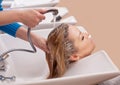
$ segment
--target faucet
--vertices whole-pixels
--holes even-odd
[[[0,71],[5,71],[6,69],[4,60],[10,55],[6,54],[2,57],[0,55]]]
[[[0,75],[0,80],[2,81],[9,80],[7,79],[12,80],[14,81],[16,78],[15,76],[7,77],[2,76],[4,75]]]

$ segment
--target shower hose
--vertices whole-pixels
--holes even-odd
[[[15,51],[23,51],[33,53],[37,52],[36,51],[36,49],[32,42],[30,34],[31,29],[29,27],[27,33],[28,40],[33,50],[25,49],[11,49],[1,54],[0,57],[1,58],[4,60],[6,57],[3,56],[8,55],[8,53]]]

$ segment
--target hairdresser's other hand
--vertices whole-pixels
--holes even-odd
[[[22,10],[22,9],[18,11],[19,17],[19,21],[31,28],[32,28],[39,24],[39,22],[40,22],[45,19],[45,16],[43,14],[47,11],[44,9],[26,9]]]
[[[36,36],[38,35],[32,33],[32,41],[34,45],[35,45],[42,50],[48,53],[49,53],[49,51],[46,45],[46,39],[40,36]]]

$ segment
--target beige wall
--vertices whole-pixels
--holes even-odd
[[[95,51],[102,50],[102,49],[106,51],[109,55],[115,64],[120,68],[120,36],[120,0],[60,0],[60,3],[56,6],[63,6],[68,8],[69,10],[69,14],[67,16],[71,15],[75,16],[78,21],[77,25],[80,25],[86,28],[89,33],[92,34],[92,35],[94,39],[96,44],[96,48]]]

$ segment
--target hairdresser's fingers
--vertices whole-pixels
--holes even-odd
[[[46,52],[49,53],[49,51],[46,44],[46,39],[40,36],[36,36],[36,34],[33,39],[33,42],[37,47]]]
[[[36,23],[27,24],[29,25],[26,24],[29,28],[34,29],[38,24],[39,26],[40,21],[41,22],[43,21],[39,19],[36,19],[38,20],[34,22]]]
[[[42,13],[38,12],[40,11],[35,10],[36,11],[36,15],[37,17],[40,21],[46,18],[45,17]]]
[[[39,24],[41,22],[43,22],[41,21],[45,19],[45,16],[39,13],[37,13],[37,17],[33,19],[35,20],[31,21],[31,24],[28,25],[32,28]]]
[[[44,41],[40,43],[43,43],[39,46],[40,48],[41,49],[46,52],[49,53],[49,51],[46,45],[46,41],[45,43]]]
[[[41,45],[40,45],[43,51],[44,50],[45,52],[49,52],[49,51],[46,44],[46,39],[45,38],[41,38]]]
[[[47,12],[47,9],[34,9],[37,10],[39,13],[44,14]]]
[[[47,47],[46,48],[46,44],[45,46],[41,47],[42,50],[48,53],[49,53],[49,51]]]
[[[40,20],[41,21],[45,19],[45,16],[44,15],[39,13],[38,16],[38,17]]]

